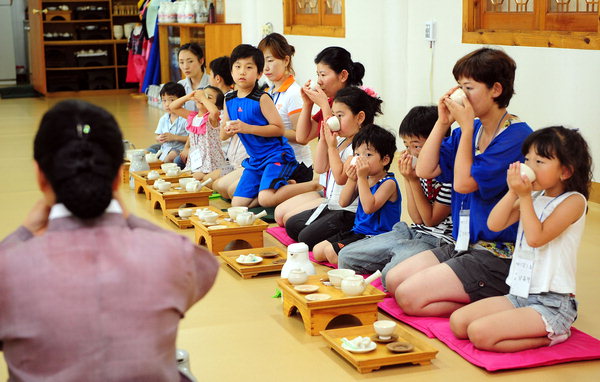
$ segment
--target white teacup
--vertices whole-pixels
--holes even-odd
[[[188,218],[193,215],[194,210],[191,208],[180,208],[178,211],[178,215],[182,218]]]
[[[199,215],[200,220],[207,223],[211,223],[211,224],[215,223],[219,215],[219,214],[213,211],[208,210],[208,211],[203,212],[200,214]]]
[[[149,163],[153,163],[158,161],[159,160],[157,154],[153,153],[147,153],[145,156],[146,161]]]
[[[168,177],[174,177],[180,175],[181,173],[181,169],[177,166],[175,167],[168,168],[165,172]]]
[[[525,175],[530,181],[530,182],[534,182],[536,179],[536,175],[535,173],[530,167],[523,163],[521,163],[520,166],[520,172],[521,176]]]
[[[159,172],[155,170],[152,170],[148,172],[147,177],[148,180],[157,180],[160,176]]]
[[[466,93],[461,89],[463,88],[458,88],[450,95],[450,99],[456,102],[462,106],[464,106],[464,99],[468,97],[467,96]]]
[[[158,190],[162,192],[165,192],[169,190],[171,186],[171,182],[168,182],[164,181],[162,182],[156,182],[158,183],[157,186]]]
[[[179,182],[180,186],[185,188],[187,185],[189,183],[195,180],[194,178],[182,178],[178,180],[180,181]]]
[[[153,187],[156,189],[158,189],[158,185],[161,183],[164,183],[165,181],[164,179],[160,178],[161,179],[157,179],[154,183]]]
[[[335,116],[331,116],[333,117],[328,118],[326,122],[327,125],[332,132],[336,132],[340,130],[341,128],[341,126],[339,118]]]
[[[335,287],[339,289],[341,288],[341,282],[344,277],[355,275],[355,271],[350,269],[335,269],[327,272],[331,284]]]
[[[240,206],[236,206],[228,208],[228,213],[231,219],[235,221],[237,217],[240,213],[246,212],[248,211],[248,207]]]
[[[200,182],[194,179],[195,180],[190,181],[186,184],[185,188],[187,192],[196,192],[200,190],[201,189]]]
[[[389,320],[378,320],[373,323],[373,328],[374,326],[375,331],[381,340],[389,340],[394,332],[396,326],[396,322]]]
[[[166,172],[169,168],[177,167],[178,169],[178,165],[175,163],[164,163],[162,164],[161,165],[161,169]]]

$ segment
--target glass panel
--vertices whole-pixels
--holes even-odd
[[[597,13],[598,11],[599,0],[548,0],[548,8],[550,13]]]
[[[330,14],[341,15],[342,13],[342,0],[326,0],[326,14]]]
[[[533,12],[534,8],[534,1],[526,0],[487,0],[487,12],[513,13],[518,13]]]
[[[295,0],[296,4],[296,13],[301,14],[318,14],[318,0]]]
[[[177,83],[181,78],[181,73],[179,68],[178,59],[178,51],[181,44],[180,31],[179,27],[168,26],[168,46],[170,61],[169,59],[170,71],[170,80]]]

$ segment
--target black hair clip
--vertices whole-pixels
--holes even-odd
[[[90,133],[91,128],[89,124],[83,124],[85,125],[79,124],[77,124],[77,131],[79,138],[82,138],[84,134],[86,135]]]

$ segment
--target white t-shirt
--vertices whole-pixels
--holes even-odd
[[[330,210],[341,210],[341,209],[353,212],[356,212],[358,204],[358,197],[349,205],[343,208],[339,205],[339,199],[343,186],[336,183],[331,169],[326,173],[320,175],[320,183],[325,186],[326,190],[327,205]],[[350,144],[340,153],[340,157],[343,163],[350,157],[353,156],[352,144]],[[348,138],[338,137],[338,148]]]
[[[210,77],[205,72],[197,88],[193,89],[191,81],[189,78],[185,78],[177,82],[184,86],[186,95],[190,93],[195,90],[204,88],[209,85],[209,81]],[[190,100],[184,104],[184,108],[191,111],[198,111],[198,110],[194,101]]]
[[[279,113],[283,120],[285,129],[288,130],[292,129],[292,125],[290,116],[301,112],[303,104],[302,98],[300,93],[301,89],[300,85],[296,83],[294,77],[290,75],[277,90],[273,88],[267,89],[267,93],[271,96]],[[311,152],[309,146],[290,142],[298,162],[303,163],[308,167],[312,166],[313,162]]]
[[[585,225],[585,210],[581,217],[553,240],[538,248],[533,248],[534,262],[529,292],[531,294],[537,294],[547,292],[552,292],[564,294],[575,294],[576,288],[575,275],[576,277],[577,253]],[[559,204],[572,195],[579,195],[585,199],[582,194],[575,192],[568,192],[554,198],[543,195],[536,196],[533,202],[535,212],[541,222],[545,221]],[[512,264],[516,264],[515,259],[519,257],[523,247],[527,247],[526,239],[524,233],[521,221],[519,224],[513,259],[506,284],[511,285],[510,280],[513,269]]]

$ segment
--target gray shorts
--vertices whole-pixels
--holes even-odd
[[[577,308],[578,304],[575,298],[570,295],[551,292],[530,295],[526,298],[519,297],[511,294],[505,295],[508,299],[516,308],[529,307],[537,311],[541,316],[548,333],[548,337],[551,341],[550,346],[563,342],[568,339],[571,333],[570,329],[577,316]]]
[[[471,302],[477,301],[484,298],[496,296],[500,296],[508,294],[509,288],[505,281],[509,272],[511,260],[498,257],[488,250],[478,249],[471,249],[459,252],[454,250],[454,245],[449,244],[438,248],[432,249],[433,253],[441,263],[446,263],[455,273],[463,285],[465,291],[469,296]]]

